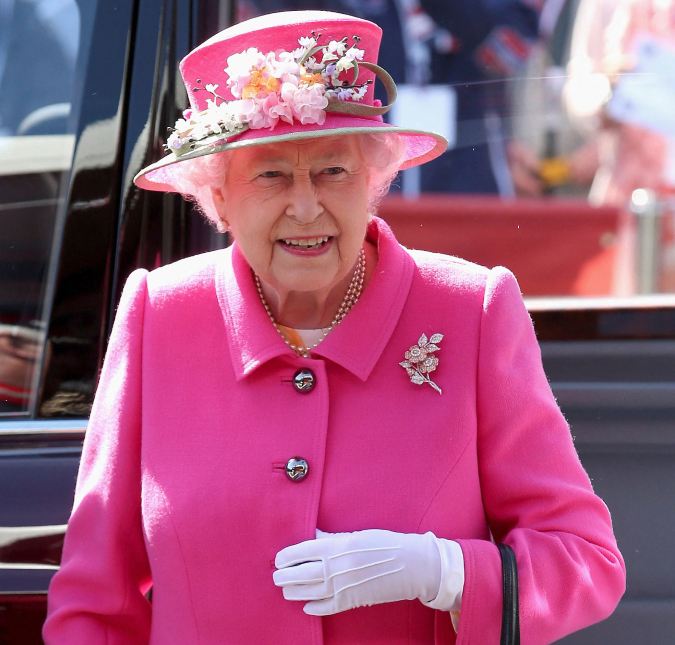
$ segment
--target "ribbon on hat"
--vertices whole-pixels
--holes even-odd
[[[373,72],[383,83],[387,92],[388,102],[387,106],[373,106],[344,101],[334,100],[330,101],[324,111],[331,113],[344,114],[356,116],[379,116],[385,114],[395,102],[397,97],[397,89],[394,81],[388,72],[381,67],[375,64],[366,62],[361,62],[357,65]]]

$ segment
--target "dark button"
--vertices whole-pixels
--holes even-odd
[[[309,468],[307,461],[299,457],[295,457],[288,460],[285,468],[287,476],[293,481],[300,481],[307,476]]]
[[[315,388],[316,378],[313,372],[309,369],[303,368],[296,372],[293,377],[293,384],[297,391],[303,393],[309,393]]]

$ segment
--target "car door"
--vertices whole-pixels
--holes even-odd
[[[227,24],[229,2],[194,3],[176,0],[117,0],[10,0],[0,3],[0,641],[5,645],[34,645],[42,642],[40,634],[46,611],[46,590],[59,564],[65,528],[70,513],[82,443],[118,295],[128,273],[140,266],[152,268],[211,245],[212,230],[195,217],[196,224],[187,224],[191,208],[180,199],[139,193],[130,179],[161,148],[167,125],[175,121],[187,98],[178,90],[177,62],[203,33],[203,39]]]

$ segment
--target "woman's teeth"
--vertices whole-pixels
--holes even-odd
[[[303,249],[312,249],[319,248],[329,241],[330,236],[322,236],[322,237],[299,239],[282,239],[282,242],[287,245],[297,247]]]

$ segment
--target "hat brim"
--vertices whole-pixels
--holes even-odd
[[[141,170],[134,178],[134,183],[140,188],[153,191],[180,192],[175,186],[177,178],[181,172],[180,164],[186,161],[207,155],[246,147],[325,137],[331,137],[357,134],[390,132],[399,136],[403,141],[405,148],[401,170],[423,164],[441,155],[447,148],[448,142],[442,135],[428,131],[406,129],[384,123],[378,119],[328,114],[324,123],[301,126],[281,123],[273,130],[266,129],[248,130],[227,141],[211,143],[179,156],[172,153]]]

